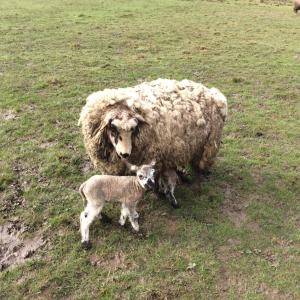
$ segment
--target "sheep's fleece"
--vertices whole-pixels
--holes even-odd
[[[188,80],[179,81],[164,79],[159,79],[149,82],[144,82],[134,87],[111,89],[96,92],[88,96],[86,103],[81,112],[79,122],[82,126],[85,147],[95,167],[104,174],[124,174],[126,169],[105,135],[101,127],[107,112],[117,108],[121,114],[124,109],[141,115],[147,121],[139,129],[137,134],[132,138],[132,152],[129,158],[130,163],[138,165],[149,162],[152,158],[156,160],[158,169],[184,169],[189,162],[198,170],[206,170],[212,165],[220,144],[222,130],[227,114],[227,101],[225,96],[216,88],[207,89],[204,85]],[[110,154],[106,160],[99,152],[100,145],[107,142],[106,151]]]

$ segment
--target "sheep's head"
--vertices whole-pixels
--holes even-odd
[[[112,145],[120,158],[127,158],[131,155],[132,149],[133,139],[138,133],[140,128],[145,122],[144,118],[139,114],[131,111],[127,109],[118,109],[108,112],[103,121],[100,128],[100,132],[107,135],[106,143],[109,141]],[[104,145],[103,149],[100,147],[99,151],[103,153],[107,152],[107,146]]]
[[[126,159],[122,159],[122,160],[126,165],[129,170],[130,171],[136,173],[136,176],[139,183],[142,187],[143,188],[147,190],[153,190],[155,187],[155,168],[154,168],[156,163],[153,159],[150,164],[145,164],[140,166],[136,166],[129,163]]]

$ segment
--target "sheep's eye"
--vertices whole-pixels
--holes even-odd
[[[120,136],[119,135],[119,140],[122,141],[122,137]]]
[[[110,124],[110,127],[111,131],[116,132],[118,131],[117,128],[114,124]]]
[[[141,180],[145,177],[142,175],[137,176],[140,178],[138,179],[142,179]]]

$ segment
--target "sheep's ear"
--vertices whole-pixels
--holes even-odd
[[[122,158],[121,160],[123,161],[128,169],[129,170],[132,172],[136,172],[138,169],[138,167],[129,163],[126,159]]]
[[[103,121],[100,127],[100,131],[101,131],[108,125],[110,125],[113,119],[109,116],[107,116]]]
[[[110,141],[107,132],[107,127],[106,129],[105,126],[103,130],[99,130],[96,139],[98,141],[97,144],[97,154],[99,158],[105,160],[105,161],[109,161],[110,156],[113,151],[113,146]]]
[[[148,124],[144,118],[139,114],[136,114],[135,117],[140,123],[143,123]]]

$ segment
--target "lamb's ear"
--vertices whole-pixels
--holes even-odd
[[[128,170],[132,172],[136,172],[138,169],[138,167],[129,163],[126,159],[122,158],[121,160],[122,160],[128,169]]]

